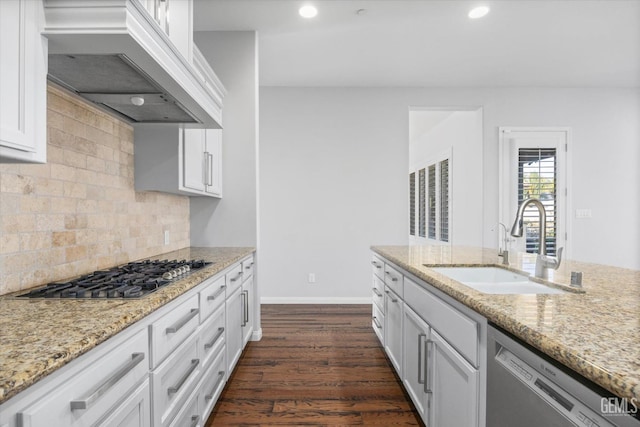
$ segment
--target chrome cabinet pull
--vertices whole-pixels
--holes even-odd
[[[248,270],[252,268],[254,264],[254,262],[252,262],[244,268],[247,270]]]
[[[378,288],[373,287],[373,291],[375,295],[376,293],[376,296],[380,297],[384,296],[376,289]]]
[[[114,385],[119,381],[145,358],[145,353],[133,353],[131,356],[131,360],[119,369],[109,378],[90,392],[89,396],[83,399],[75,400],[70,402],[70,410],[85,410],[109,390]]]
[[[177,384],[167,389],[168,394],[171,395],[177,393],[184,384],[188,378],[194,371],[197,367],[200,361],[199,359],[192,359],[190,368],[188,369],[186,373],[182,376]]]
[[[209,154],[206,150],[204,153],[204,180],[203,180],[205,185],[210,185],[209,180],[209,172],[210,168],[209,161],[210,159]]]
[[[208,301],[215,300],[219,295],[223,293],[226,287],[226,285],[224,285],[219,288],[219,289],[215,294],[211,295],[210,294],[207,298]]]
[[[200,418],[199,414],[194,416],[192,416],[191,421],[190,427],[195,427],[199,424]]]
[[[207,153],[209,159],[208,178],[208,185],[211,186],[213,185],[213,155],[209,153]]]
[[[382,329],[382,326],[379,324],[376,316],[373,316],[372,319],[375,325],[378,329]]]
[[[172,333],[176,333],[193,318],[198,315],[199,311],[199,309],[191,309],[190,313],[178,321],[173,325],[165,329],[167,334]]]
[[[391,278],[392,282],[396,282],[399,280],[397,279],[399,278],[393,277]]]
[[[243,274],[242,270],[241,272],[238,273],[235,277],[230,279],[231,282],[234,282],[238,280]]]
[[[372,265],[373,265],[378,269],[379,269],[383,267],[375,261],[371,261]]]
[[[385,291],[385,292],[390,298],[393,303],[396,303],[398,300],[392,296],[390,291],[388,290]]]
[[[426,373],[426,368],[425,370],[425,374],[423,377],[422,372],[422,361],[423,357],[422,352],[422,338],[426,338],[426,334],[419,334],[418,337],[418,382],[419,384],[423,384],[425,383]]]
[[[207,349],[212,348],[218,340],[219,339],[221,338],[224,332],[224,327],[219,327],[218,330],[217,334],[214,337],[209,343],[205,343],[204,348]]]
[[[243,291],[241,292],[242,302],[242,322],[241,326],[244,327],[247,325],[249,320],[248,305],[249,292],[247,291]]]
[[[219,371],[218,374],[218,379],[214,385],[214,386],[209,394],[205,395],[205,400],[209,400],[213,399],[215,392],[217,389],[221,381],[224,379],[225,371]]]
[[[433,341],[428,338],[425,342],[425,372],[424,389],[424,393],[429,394],[433,393],[432,387],[429,386],[430,381],[429,380],[430,376],[429,375],[429,361],[434,357],[429,357],[429,345],[431,344],[436,345]],[[433,351],[433,345],[432,348]]]

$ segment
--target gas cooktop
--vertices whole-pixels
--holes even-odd
[[[201,260],[144,260],[146,261],[133,262],[106,270],[101,270],[67,281],[51,283],[18,296],[23,298],[102,299],[127,298],[138,298],[149,294],[188,275],[193,271],[203,268],[212,263]]]

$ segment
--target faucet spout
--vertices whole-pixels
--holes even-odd
[[[523,233],[523,222],[525,209],[530,205],[534,205],[539,210],[539,230],[538,234],[539,240],[539,244],[538,253],[541,255],[546,255],[546,211],[544,206],[540,200],[533,198],[529,198],[522,202],[518,209],[514,223],[511,230],[511,235],[515,237],[522,237]]]

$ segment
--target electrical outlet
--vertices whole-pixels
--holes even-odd
[[[169,230],[165,230],[164,233],[164,245],[169,245],[170,241],[170,235]]]
[[[316,283],[316,278],[315,273],[309,273],[308,276],[308,283],[312,284],[315,283]]]
[[[592,218],[592,213],[591,209],[576,209],[576,215],[575,213],[576,218]]]

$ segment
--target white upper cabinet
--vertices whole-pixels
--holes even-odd
[[[178,50],[189,62],[191,62],[193,45],[193,0],[140,0],[149,13]]]
[[[46,161],[46,102],[47,40],[40,35],[43,21],[42,1],[0,0],[0,162],[37,162],[42,163]]]
[[[137,125],[134,130],[135,150],[135,188],[139,191],[151,190],[186,195],[206,196],[222,198],[222,129],[186,129],[182,126],[172,125],[155,125]]]

